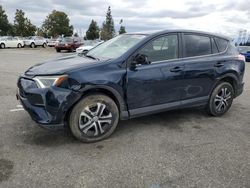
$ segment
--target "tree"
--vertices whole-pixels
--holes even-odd
[[[36,26],[32,24],[30,20],[26,17],[25,18],[25,13],[21,10],[17,9],[15,14],[14,23],[14,31],[15,35],[20,36],[25,36],[23,37],[34,35],[36,31]]]
[[[10,32],[11,28],[11,25],[8,20],[8,18],[6,14],[1,5],[0,6],[0,35],[6,35],[10,34],[11,30]]]
[[[106,19],[103,23],[101,31],[101,39],[104,40],[108,40],[114,37],[115,35],[114,23],[111,13],[111,9],[109,5],[108,10],[106,15]]]
[[[73,27],[74,26],[70,25],[70,19],[69,19],[67,14],[63,12],[59,11],[53,10],[46,18],[44,22],[43,21],[42,29],[48,36],[52,36],[55,37],[59,35],[72,36],[73,32]]]
[[[120,25],[119,34],[127,33],[126,32],[125,26],[122,25],[123,21],[121,18],[120,23]]]
[[[99,34],[100,30],[98,26],[96,21],[92,20],[86,33],[86,39],[89,40],[94,40],[99,38]]]

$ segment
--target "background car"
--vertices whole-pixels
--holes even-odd
[[[81,38],[70,37],[66,37],[64,38],[59,42],[55,45],[55,48],[57,52],[61,52],[61,50],[66,50],[70,52],[73,52],[74,51],[83,44],[83,40],[82,42]]]
[[[38,46],[41,46],[45,48],[47,46],[47,42],[45,38],[38,36],[32,36],[30,37],[29,37],[26,39],[24,41],[25,46],[31,46],[29,47],[34,48]]]
[[[250,62],[250,46],[238,46],[238,48],[237,46],[238,50],[240,53],[241,54],[245,56],[246,62]]]
[[[8,36],[6,37],[1,37],[0,40],[0,46],[2,49],[5,48],[22,48],[24,45],[23,39],[22,41],[21,38],[17,37]]]
[[[82,45],[78,48],[76,50],[77,53],[85,53],[92,49],[93,48],[103,43],[105,41],[97,41],[93,40],[91,41],[84,41],[84,44]]]

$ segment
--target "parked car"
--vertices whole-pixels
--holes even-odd
[[[41,46],[45,48],[47,46],[47,42],[45,38],[38,36],[32,36],[30,37],[29,37],[26,39],[24,41],[25,46],[30,46],[28,47],[34,48],[38,46]]]
[[[230,39],[222,36],[203,32],[184,30],[173,30],[154,33],[126,34],[120,35],[96,47],[84,55],[74,55],[32,66],[18,80],[18,92],[17,97],[33,119],[44,127],[54,129],[68,125],[74,136],[84,142],[95,142],[109,137],[114,131],[119,121],[122,120],[169,110],[191,107],[204,107],[211,116],[220,116],[227,112],[231,106],[234,98],[242,94],[244,85],[243,78],[245,67],[244,56],[240,55],[234,45],[230,43]]]
[[[0,40],[0,46],[2,49],[5,48],[22,48],[24,45],[24,43],[22,39],[18,37],[6,36],[8,37],[1,37]]]
[[[83,44],[80,38],[70,37],[66,37],[64,38],[59,42],[55,45],[55,48],[57,52],[61,52],[61,50],[66,50],[70,52],[72,52],[76,50],[77,48]]]
[[[77,48],[76,51],[78,53],[85,53],[92,49],[93,48],[103,43],[105,41],[84,41],[84,44]]]
[[[250,62],[250,46],[238,46],[238,50],[240,53],[240,54],[244,55],[247,62]]]

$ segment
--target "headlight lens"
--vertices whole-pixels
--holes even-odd
[[[69,77],[66,75],[62,75],[60,76],[39,76],[34,78],[34,79],[40,88],[47,88],[51,86],[58,86]]]

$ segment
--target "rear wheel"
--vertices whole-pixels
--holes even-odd
[[[61,50],[60,49],[56,49],[57,52],[61,52]]]
[[[207,111],[210,115],[215,116],[220,116],[227,112],[231,106],[233,101],[234,95],[234,90],[231,84],[227,82],[221,82],[216,86],[211,95],[209,101],[207,108]]]
[[[5,48],[5,44],[4,43],[0,43],[2,44],[0,45],[3,50]]]
[[[74,136],[78,139],[83,142],[94,142],[102,140],[110,136],[114,131],[117,126],[119,119],[119,111],[117,106],[113,100],[106,95],[98,94],[93,94],[85,97],[74,107],[70,115],[69,120],[69,125],[72,132]]]

